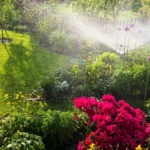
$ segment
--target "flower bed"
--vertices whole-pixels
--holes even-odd
[[[145,113],[143,112],[139,109],[135,109],[133,108],[127,103],[123,100],[121,100],[117,102],[113,96],[108,94],[103,96],[101,101],[99,101],[94,98],[88,98],[84,97],[78,98],[74,100],[74,106],[78,109],[85,112],[88,115],[89,119],[87,123],[87,126],[91,127],[92,131],[87,135],[84,141],[80,142],[79,141],[78,150],[85,150],[91,147],[92,143],[95,147],[99,149],[108,150],[116,149],[120,150],[124,150],[127,148],[131,150],[135,150],[135,148],[139,145],[145,146],[147,140],[150,135],[150,126],[145,120]]]

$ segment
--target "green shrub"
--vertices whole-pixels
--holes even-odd
[[[21,19],[21,14],[19,10],[16,10],[14,4],[9,2],[10,1],[5,1],[4,5],[1,4],[2,6],[0,10],[1,11],[3,11],[3,15],[2,17],[4,18],[1,18],[2,23],[6,29],[10,29],[12,30],[14,26],[18,25],[20,23]],[[1,10],[2,9],[4,10]]]
[[[26,32],[27,31],[27,27],[24,25],[17,25],[13,27],[13,30],[21,32]]]
[[[23,132],[17,131],[17,133],[16,133],[11,137],[6,140],[7,141],[3,143],[5,144],[0,149],[5,150],[28,150],[26,149],[31,150],[45,150],[45,147],[42,141],[42,138],[39,136]]]
[[[0,127],[0,146],[4,146],[6,139],[10,139],[18,130],[21,132],[25,132],[27,133],[36,135],[41,136],[46,148],[54,150],[59,149],[63,147],[65,147],[70,143],[74,143],[74,139],[75,137],[79,137],[79,129],[83,127],[83,123],[81,124],[74,120],[73,113],[69,112],[65,112],[61,113],[60,111],[50,111],[49,109],[49,111],[41,113],[40,114],[35,112],[35,114],[22,113],[11,116],[2,121],[2,125]]]
[[[50,42],[52,51],[57,53],[62,54],[65,48],[65,44],[66,36],[65,32],[61,32],[57,30],[53,32],[51,32],[50,37]]]

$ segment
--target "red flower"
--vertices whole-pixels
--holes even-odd
[[[106,95],[102,96],[102,100],[105,102],[109,102],[116,103],[115,99],[112,95],[108,94],[104,94]]]
[[[109,125],[106,127],[108,132],[110,133],[108,134],[114,134],[116,132],[117,128],[117,126],[115,125]]]
[[[125,150],[127,146],[131,150],[135,150],[135,148],[139,144],[144,145],[145,142],[150,135],[150,126],[149,124],[145,122],[145,113],[139,109],[135,109],[133,108],[127,103],[123,100],[116,102],[115,98],[111,95],[107,94],[102,97],[102,101],[97,101],[96,99],[92,98],[88,98],[84,97],[75,99],[74,102],[75,107],[83,111],[88,115],[89,119],[87,123],[88,126],[91,125],[92,121],[94,122],[94,126],[93,131],[88,134],[84,142],[84,144],[80,142],[78,146],[78,150],[83,150],[88,148],[91,143],[93,143],[98,147],[105,150],[111,150],[110,145],[112,146],[112,149],[116,149],[116,146],[119,145],[119,146],[118,150]]]
[[[87,150],[86,146],[81,142],[79,142],[77,149],[78,150]]]

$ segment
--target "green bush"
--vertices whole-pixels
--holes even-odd
[[[13,30],[21,32],[26,32],[27,31],[27,27],[24,25],[17,25],[13,27]]]
[[[16,133],[11,137],[6,140],[7,141],[3,143],[5,144],[0,149],[5,150],[28,150],[26,149],[31,150],[45,150],[45,147],[42,141],[42,138],[39,136],[23,132],[17,131],[17,133]]]
[[[9,139],[10,143],[14,140],[10,138],[18,131],[36,135],[41,136],[46,148],[48,149],[57,150],[55,149],[65,148],[68,144],[73,143],[74,143],[74,139],[79,136],[79,129],[83,127],[83,123],[81,124],[74,120],[73,113],[69,112],[65,112],[61,113],[60,111],[50,111],[49,109],[49,111],[41,113],[40,114],[35,112],[35,114],[22,113],[11,116],[10,116],[6,119],[2,121],[2,125],[0,127],[0,147],[5,146],[5,142]],[[19,139],[15,139],[16,143]],[[17,136],[18,138],[21,136]]]
[[[47,80],[42,84],[43,90],[46,95],[49,95],[48,99],[58,99],[63,97],[67,99],[72,99],[76,97],[83,96],[89,96],[91,95],[98,98],[102,95],[106,93],[110,93],[114,95],[118,98],[146,99],[150,96],[149,92],[150,88],[148,85],[147,90],[145,86],[150,84],[150,81],[148,77],[150,73],[149,69],[150,63],[147,59],[149,52],[147,47],[142,47],[137,50],[130,53],[128,57],[120,56],[116,54],[108,52],[105,52],[98,56],[91,55],[86,59],[82,60],[76,59],[73,64],[68,67],[64,67],[52,75],[55,77],[48,76]],[[61,88],[61,84],[64,82],[68,85],[66,89]],[[141,56],[141,50],[144,53]]]
[[[112,76],[114,72],[116,66],[119,60],[119,58],[116,54],[107,52],[106,52],[97,57],[91,56],[86,59],[87,60],[77,62],[67,68],[63,68],[59,71],[57,71],[54,75],[54,77],[50,76],[46,78],[48,79],[43,83],[45,84],[42,83],[43,90],[45,94],[50,96],[45,98],[51,98],[57,99],[60,97],[57,95],[61,95],[61,97],[62,97],[66,95],[66,99],[78,97],[83,95],[88,96],[92,95],[93,96],[99,97],[103,94],[111,91],[112,80]],[[65,82],[67,84],[67,88],[65,89],[60,87],[60,85]]]
[[[4,1],[6,2],[2,5],[1,3],[2,7],[0,8],[0,12],[3,11],[3,15],[1,19],[1,21],[4,26],[4,28],[9,29],[11,29],[12,30],[14,26],[16,26],[20,24],[21,20],[21,14],[19,10],[16,10],[14,4],[9,2],[10,1]]]

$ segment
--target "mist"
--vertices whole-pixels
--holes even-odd
[[[149,31],[150,33],[150,28],[148,25],[144,25],[140,23],[132,23],[124,25],[117,24],[113,25],[112,24],[110,29],[109,29],[102,23],[101,22],[97,23],[93,21],[94,22],[91,22],[86,18],[82,16],[74,16],[75,23],[76,22],[78,22],[78,26],[75,28],[70,28],[74,34],[78,34],[83,37],[88,38],[88,39],[97,43],[101,43],[106,45],[119,53],[123,53],[127,51],[128,50],[132,50],[136,48],[146,44],[150,44],[150,36]],[[126,31],[126,28],[128,28],[128,31]]]
[[[53,8],[53,10],[50,6],[46,5],[44,6],[46,9],[47,15],[43,16],[48,20],[49,19],[49,15],[55,15],[55,18],[59,19],[60,17],[61,22],[59,26],[63,26],[63,30],[67,31],[68,36],[73,35],[71,36],[77,37],[79,36],[90,40],[99,44],[103,44],[121,54],[146,44],[150,44],[150,33],[149,35],[150,29],[150,23],[144,24],[143,24],[139,22],[133,22],[135,21],[125,24],[118,24],[115,22],[113,22],[109,24],[104,24],[104,23],[99,21],[99,22],[90,19],[86,16],[80,15],[76,12],[74,11],[70,11],[70,12],[66,14],[66,12],[62,11],[61,7],[65,7],[65,9],[71,9],[67,6],[59,6],[59,8]],[[40,18],[42,13],[43,8],[43,4],[35,2],[31,5],[37,8],[39,12],[37,17]],[[125,28],[129,28],[127,32]],[[52,20],[49,20],[49,24],[50,22]],[[51,33],[47,33],[45,34],[49,34]]]

